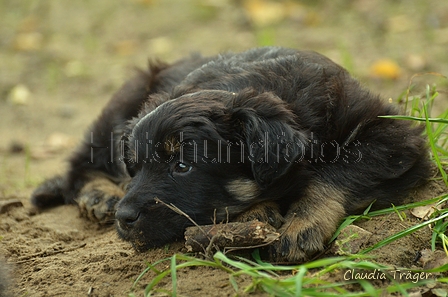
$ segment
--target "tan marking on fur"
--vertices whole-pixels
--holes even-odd
[[[181,151],[180,150],[181,145],[179,141],[173,136],[171,136],[166,138],[164,144],[164,148],[166,152],[168,155],[172,155],[177,153]]]
[[[245,179],[241,178],[242,179],[237,179],[230,182],[225,186],[226,190],[233,195],[237,199],[243,202],[247,202],[257,198],[260,193],[260,190],[258,186],[255,181],[249,179]]]
[[[243,213],[239,215],[236,219],[236,221],[243,222],[251,221],[256,220],[267,223],[276,228],[278,228],[284,223],[284,218],[281,216],[279,207],[277,203],[270,201],[267,201],[256,204]]]
[[[113,196],[122,197],[126,194],[121,186],[117,185],[110,180],[106,178],[97,178],[89,182],[82,188],[80,192],[81,194],[91,192],[95,190],[100,191],[108,195],[109,196]]]
[[[138,157],[135,147],[130,150],[131,158],[129,161],[135,163],[139,162],[138,161]]]
[[[345,215],[345,211],[343,206],[346,194],[343,191],[329,185],[321,183],[315,183],[307,188],[304,196],[297,202],[292,204],[286,216],[286,221],[279,232],[284,232],[282,236],[290,238],[291,246],[287,257],[289,261],[294,261],[306,258],[308,252],[301,249],[300,245],[304,245],[310,252],[323,250],[325,245],[332,236],[337,228],[340,221]],[[303,231],[310,233],[310,229],[312,236],[307,238],[307,242],[303,243],[297,242],[297,239]]]
[[[108,200],[117,198],[121,199],[125,194],[125,190],[121,186],[116,184],[102,173],[98,173],[96,174],[91,174],[90,177],[92,180],[85,184],[81,190],[76,200],[82,215],[93,221],[108,222],[113,218],[114,213],[114,209],[110,209],[111,206]],[[101,196],[97,194],[101,192]]]

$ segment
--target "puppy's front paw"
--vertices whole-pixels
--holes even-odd
[[[286,221],[286,222],[278,231],[281,235],[280,240],[273,245],[272,250],[272,256],[274,261],[302,262],[308,260],[316,253],[323,250],[327,241],[334,230],[325,230],[322,224],[314,223],[302,219],[298,217],[293,217]]]
[[[329,240],[336,230],[340,221],[345,215],[344,201],[346,195],[344,191],[333,186],[315,181],[313,184],[309,185],[301,199],[290,206],[288,212],[285,217],[286,221],[278,231],[281,235],[279,241],[273,244],[272,249],[272,257],[274,261],[302,262],[308,260],[319,251],[323,251]]]
[[[80,210],[81,215],[93,221],[101,223],[113,223],[115,211],[115,206],[118,202],[125,194],[124,190],[107,178],[96,178],[85,185],[81,190],[76,200]]]
[[[246,222],[254,220],[257,220],[261,222],[267,223],[277,229],[284,223],[284,219],[280,212],[278,205],[274,202],[262,202],[253,206],[249,209],[243,213],[239,215],[235,220],[241,222]]]

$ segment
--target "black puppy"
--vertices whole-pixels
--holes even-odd
[[[322,250],[344,216],[361,211],[374,201],[374,206],[381,207],[396,203],[412,189],[429,177],[430,165],[421,127],[417,127],[408,122],[377,117],[396,114],[395,108],[363,88],[342,68],[320,54],[283,48],[270,47],[254,49],[238,54],[227,54],[206,58],[195,56],[170,64],[152,63],[147,72],[142,72],[118,91],[88,132],[83,142],[73,154],[67,174],[47,181],[34,192],[32,202],[39,207],[76,202],[87,217],[104,223],[115,218],[119,235],[141,252],[181,238],[186,227],[192,225],[187,218],[156,202],[155,198],[179,208],[200,225],[224,220],[246,221],[256,219],[267,222],[279,229],[282,238],[273,246],[277,256],[292,261],[303,260],[317,251]]]

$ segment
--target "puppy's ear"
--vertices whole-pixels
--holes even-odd
[[[254,177],[260,187],[265,188],[271,184],[278,178],[287,172],[291,166],[300,162],[305,157],[305,148],[307,145],[307,138],[304,132],[302,132],[296,121],[296,117],[293,111],[289,108],[288,104],[271,92],[257,93],[252,90],[246,90],[236,95],[232,102],[231,111],[232,119],[235,126],[236,132],[240,137],[240,140],[244,146],[244,152],[248,160],[251,164]]]

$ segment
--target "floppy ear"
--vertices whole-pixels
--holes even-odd
[[[260,187],[265,188],[271,184],[278,178],[287,172],[291,166],[300,162],[305,157],[305,149],[307,145],[307,138],[304,132],[301,131],[295,120],[295,115],[285,102],[273,93],[267,92],[258,94],[252,90],[246,90],[236,95],[235,99],[232,101],[231,114],[237,129],[240,136],[240,140],[245,146],[245,154],[251,163],[253,175]]]

